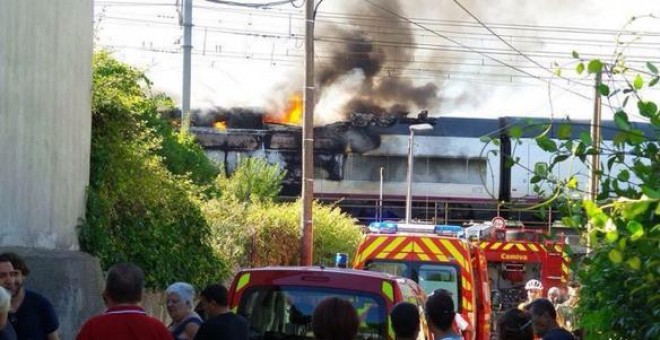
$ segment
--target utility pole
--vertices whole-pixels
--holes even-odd
[[[300,265],[307,266],[312,265],[313,243],[312,205],[313,201],[313,149],[314,145],[313,132],[314,102],[314,7],[315,0],[306,0],[305,5],[305,69],[304,102],[302,137],[302,208],[301,222],[302,228],[301,253]]]
[[[592,145],[595,151],[590,160],[591,161],[590,184],[589,191],[591,200],[595,201],[598,194],[599,181],[600,161],[601,125],[601,96],[597,88],[601,85],[602,79],[602,73],[598,72],[596,75],[595,90],[594,111],[591,123],[591,133]]]
[[[377,217],[377,221],[383,221],[383,192],[384,172],[384,167],[380,167],[380,175],[379,196],[379,204]]]
[[[598,89],[602,81],[602,73],[598,72],[596,75],[595,86],[594,111],[591,123],[591,132],[592,146],[595,152],[590,157],[591,166],[589,188],[589,199],[595,202],[598,195],[600,163],[601,124],[601,96]],[[591,244],[590,237],[587,237],[587,253],[591,253]],[[591,224],[587,222],[587,234],[591,236]]]
[[[405,224],[409,226],[411,218],[412,196],[412,186],[413,168],[414,162],[413,158],[414,148],[414,129],[410,129],[408,140],[408,146],[407,169],[407,178],[405,210]]]
[[[189,129],[190,108],[191,86],[191,55],[192,43],[191,39],[192,31],[192,4],[193,0],[184,0],[183,17],[183,25],[184,29],[183,42],[183,78],[182,101],[181,124],[181,131],[185,131]]]
[[[414,124],[409,126],[408,151],[408,158],[407,181],[406,203],[405,216],[405,223],[406,225],[410,224],[411,220],[412,208],[412,181],[414,170],[413,171],[414,159],[414,141],[415,131],[425,131],[432,130],[433,126],[427,123],[422,123],[420,124]]]

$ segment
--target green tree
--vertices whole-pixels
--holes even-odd
[[[576,70],[586,69],[589,74],[604,73],[610,81],[599,86],[598,91],[611,107],[615,107],[614,122],[618,130],[611,145],[594,146],[592,140],[585,138],[575,142],[573,147],[581,152],[573,153],[579,158],[599,152],[604,158],[603,168],[599,173],[601,185],[597,201],[583,200],[581,204],[583,210],[570,209],[573,213],[567,221],[585,221],[592,227],[588,236],[593,251],[577,274],[584,285],[579,306],[582,325],[588,332],[590,338],[631,339],[660,339],[660,237],[660,144],[660,113],[656,104],[644,98],[645,90],[654,87],[659,80],[658,69],[651,63],[646,63],[646,71],[627,66],[622,53],[617,53],[615,61],[609,65],[597,59],[583,62],[576,53],[579,62]],[[649,124],[650,131],[644,131],[628,120],[631,113]],[[583,218],[572,218],[584,210]],[[614,88],[621,83],[626,84],[621,88]]]
[[[607,80],[597,87],[598,93],[614,112],[614,120],[617,130],[612,142],[595,144],[588,131],[576,132],[574,125],[567,121],[559,126],[554,140],[549,137],[551,125],[543,126],[535,138],[538,146],[552,155],[549,169],[530,170],[535,174],[531,180],[537,193],[543,193],[542,183],[552,183],[550,198],[541,204],[554,204],[561,207],[565,215],[562,220],[564,224],[580,229],[591,248],[591,253],[575,269],[583,287],[580,294],[579,313],[579,326],[583,328],[590,339],[660,339],[660,204],[660,113],[656,103],[645,98],[646,90],[655,87],[660,78],[657,67],[651,63],[646,63],[644,68],[628,65],[622,51],[616,51],[614,63],[606,63],[597,59],[585,60],[575,51],[576,72],[590,78],[600,73]],[[602,164],[596,174],[600,179],[599,193],[595,202],[585,197],[587,192],[579,186],[578,173],[571,173],[564,178],[554,178],[555,169],[562,164],[562,170],[572,169],[571,162],[579,162],[590,172],[589,156],[600,155]],[[511,139],[520,139],[523,130],[529,130],[532,126],[538,129],[540,125],[532,123],[525,126],[508,127]],[[645,129],[628,119],[632,114],[647,125]],[[509,159],[510,165],[518,165],[515,155]]]
[[[213,173],[203,161],[193,161],[198,167],[179,160],[195,158],[201,149],[177,137],[172,130],[158,121],[157,111],[160,106],[172,104],[165,96],[151,94],[149,80],[139,71],[114,59],[105,51],[94,55],[91,163],[86,218],[79,227],[79,238],[82,249],[98,257],[104,269],[119,261],[131,261],[145,269],[148,286],[159,288],[178,279],[199,285],[218,280],[228,275],[226,264],[220,260],[209,243],[210,229],[202,213],[200,199],[203,188],[193,182],[210,182],[206,177]]]

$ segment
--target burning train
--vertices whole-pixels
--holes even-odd
[[[539,148],[532,138],[524,138],[512,148],[505,133],[506,128],[520,122],[521,118],[478,119],[472,118],[430,117],[424,112],[413,118],[354,113],[350,120],[314,127],[314,195],[318,200],[336,202],[343,208],[366,222],[375,218],[403,218],[405,206],[409,126],[413,124],[429,123],[434,129],[415,136],[412,188],[413,218],[454,222],[476,219],[488,220],[496,215],[502,215],[502,211],[494,211],[498,201],[534,202],[537,198],[532,189],[530,169],[547,166],[551,156]],[[222,165],[231,172],[242,157],[262,157],[274,164],[279,164],[286,172],[282,196],[294,197],[300,194],[302,172],[301,129],[298,125],[269,121],[268,115],[254,111],[223,115],[223,121],[215,127],[193,127],[193,132],[209,157]],[[502,156],[511,154],[520,158],[520,164],[511,168],[503,166]],[[577,137],[583,131],[589,132],[589,122],[574,122],[573,134]],[[604,122],[603,139],[612,140],[615,130],[612,123]],[[499,146],[484,143],[480,140],[484,135],[502,140]],[[568,169],[557,168],[555,175],[560,178],[568,174]],[[587,174],[577,162],[570,171]],[[587,180],[583,175],[580,185],[585,189]],[[558,123],[554,123],[551,136],[557,131]]]
[[[531,133],[513,146],[504,132],[522,118],[487,119],[438,117],[424,110],[440,111],[442,105],[472,103],[482,100],[488,91],[479,91],[468,86],[448,92],[440,79],[430,78],[412,79],[401,73],[420,59],[415,53],[415,35],[409,22],[385,12],[377,11],[361,2],[350,1],[346,13],[363,13],[375,16],[373,22],[385,25],[397,34],[380,35],[358,18],[347,17],[343,22],[319,22],[315,29],[318,34],[330,39],[318,39],[318,61],[315,65],[314,194],[316,199],[333,202],[368,224],[373,219],[400,218],[404,215],[407,186],[408,129],[412,124],[427,123],[434,127],[415,138],[412,187],[412,217],[446,224],[518,214],[515,219],[533,222],[535,212],[503,211],[498,201],[536,201],[529,169],[543,169],[550,162],[550,156],[538,148]],[[233,109],[220,108],[192,115],[192,131],[209,156],[231,172],[241,157],[262,157],[287,171],[282,196],[296,197],[300,194],[302,169],[301,134],[302,104],[300,76],[292,74],[285,84],[275,84],[273,103],[264,109],[237,108]],[[573,135],[589,131],[589,122],[573,122]],[[510,169],[501,158],[509,154],[520,158],[519,164]],[[611,140],[615,131],[606,122],[602,138]],[[500,138],[500,145],[481,143],[482,136]],[[404,8],[404,1],[394,1],[388,6],[396,13]],[[568,170],[559,168],[555,174],[559,178],[566,177]],[[587,172],[576,163],[570,172]],[[581,176],[582,186],[586,186],[586,176]],[[546,220],[539,223],[545,225],[552,221]]]

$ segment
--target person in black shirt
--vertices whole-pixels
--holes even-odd
[[[202,306],[206,314],[209,318],[201,325],[194,339],[197,340],[210,340],[214,339],[233,340],[247,340],[249,332],[247,320],[241,316],[234,314],[229,310],[228,301],[228,293],[226,288],[219,284],[212,284],[207,287],[200,293]]]
[[[531,315],[533,329],[536,335],[542,338],[542,340],[575,340],[575,337],[569,332],[559,326],[556,320],[557,315],[554,306],[550,300],[544,298],[540,298],[531,302],[527,307]]]
[[[0,254],[0,258],[8,258],[16,272],[14,279],[14,290],[12,298],[12,310],[9,315],[13,327],[19,339],[50,340],[59,340],[59,321],[53,306],[51,302],[44,296],[34,291],[24,287],[24,282],[30,273],[30,270],[26,263],[17,253],[8,252]]]

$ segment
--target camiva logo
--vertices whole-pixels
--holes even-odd
[[[501,254],[501,259],[504,260],[521,260],[525,261],[528,260],[528,256],[527,255],[517,254],[503,254],[505,253]]]

